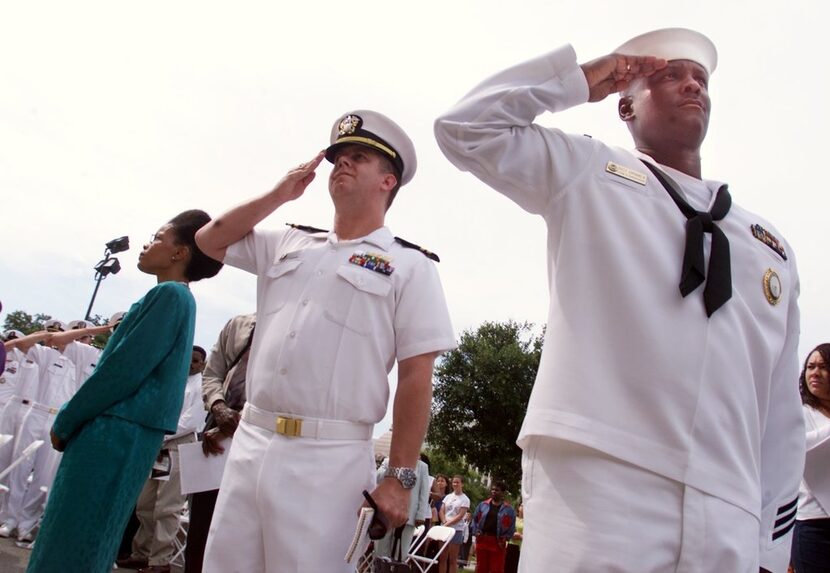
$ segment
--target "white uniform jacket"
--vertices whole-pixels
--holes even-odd
[[[388,374],[395,362],[426,353],[442,352],[455,347],[455,340],[437,270],[433,262],[417,250],[400,246],[385,226],[358,240],[339,241],[333,232],[308,232],[292,228],[281,231],[253,231],[226,250],[225,263],[257,274],[257,322],[246,380],[248,401],[257,407],[273,412],[373,424],[383,419],[389,399]]]
[[[76,365],[76,379],[78,386],[82,385],[94,370],[101,353],[99,349],[90,345],[82,343],[76,341],[72,341],[65,346],[63,353],[66,357]]]
[[[11,398],[17,395],[18,391],[17,385],[19,380],[19,372],[21,365],[25,360],[25,356],[18,348],[11,348],[6,354],[4,370],[0,375],[0,404],[4,404]]]
[[[756,223],[780,239],[781,235],[767,222],[734,204],[725,219],[717,223],[729,238],[734,295],[708,320],[702,302],[703,285],[684,299],[678,290],[685,239],[685,217],[636,155],[585,136],[573,136],[532,123],[543,111],[557,112],[588,101],[588,86],[572,47],[566,46],[495,75],[472,90],[434,125],[439,146],[453,164],[477,177],[547,223],[550,303],[544,352],[518,443],[536,434],[578,442],[727,500],[761,519],[760,563],[772,570],[786,569],[795,503],[804,457],[804,431],[797,385],[798,277],[791,249],[782,239],[786,259],[752,235],[750,227]],[[768,303],[763,282],[768,269],[779,276],[783,291],[777,304]],[[609,172],[609,161],[645,176],[645,185]],[[720,184],[707,180],[711,192]]]

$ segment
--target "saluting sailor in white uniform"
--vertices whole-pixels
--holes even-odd
[[[429,414],[433,362],[438,355],[456,345],[433,255],[395,237],[384,225],[385,214],[399,186],[409,183],[416,165],[413,143],[398,125],[379,113],[366,110],[347,113],[334,123],[328,149],[290,172],[273,190],[218,217],[197,233],[197,244],[210,256],[258,275],[257,322],[246,381],[248,399],[236,430],[211,526],[204,562],[204,572],[349,572],[344,560],[365,490],[369,490],[392,527],[407,520],[409,497]],[[334,164],[328,183],[335,210],[333,231],[298,226],[276,232],[254,229],[255,225],[283,204],[302,195],[324,157]],[[397,360],[398,378],[393,420],[394,431],[386,480],[375,486],[371,428],[385,416],[389,393],[387,375]]]
[[[79,334],[77,339],[67,342],[62,351],[76,366],[76,379],[78,386],[82,385],[95,369],[101,350],[91,345],[94,334],[110,330],[108,325],[97,327],[90,322],[83,319],[79,319],[68,323],[69,334]]]
[[[47,440],[49,431],[60,406],[70,398],[77,389],[76,365],[57,349],[46,345],[34,344],[27,350],[27,357],[37,364],[40,375],[36,395],[22,400],[29,409],[16,436],[13,458],[18,457],[27,446],[36,440]],[[29,541],[33,539],[32,530],[42,512],[46,494],[41,489],[50,486],[61,455],[50,447],[40,447],[35,454],[13,470],[9,478],[9,495],[4,510],[4,529],[0,530],[0,536],[8,536],[16,526],[20,541]],[[45,323],[46,332],[54,333],[65,332],[68,328],[63,322],[53,319]]]
[[[13,398],[16,394],[19,377],[19,371],[21,363],[25,360],[25,354],[19,349],[15,347],[9,347],[6,352],[4,368],[0,376],[0,434],[14,434],[8,423],[4,423],[5,418],[4,413],[7,405]],[[9,330],[3,333],[3,341],[12,340],[23,337],[22,331],[14,330]],[[0,445],[0,457],[5,448]],[[0,463],[0,471],[2,471],[2,463]]]
[[[786,571],[797,490],[804,457],[803,426],[797,389],[798,277],[791,249],[771,224],[732,203],[725,185],[702,177],[700,151],[709,123],[708,81],[718,61],[715,47],[704,35],[685,29],[664,29],[635,38],[608,55],[581,65],[569,45],[496,74],[475,88],[435,123],[438,144],[451,161],[547,222],[551,300],[543,355],[519,441],[523,449],[525,527],[520,570],[526,573],[545,571],[555,562],[557,571],[728,571],[733,572]],[[633,152],[533,123],[536,116],[599,100],[620,91],[619,118],[627,124],[637,149]],[[735,193],[752,192],[735,185]]]

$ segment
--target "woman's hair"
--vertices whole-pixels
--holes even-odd
[[[450,479],[444,474],[440,474],[440,473],[435,476],[434,483],[440,478],[444,479],[445,483],[444,492],[440,492],[447,496],[452,490],[450,483]]]
[[[196,244],[195,239],[195,233],[212,219],[206,212],[199,210],[188,210],[179,214],[169,221],[178,243],[188,247],[191,254],[190,260],[185,270],[185,277],[191,282],[215,276],[222,269],[223,264],[209,257],[200,250]]]
[[[808,353],[803,366],[799,379],[799,385],[802,403],[818,410],[821,406],[820,400],[809,391],[806,379],[806,368],[811,356],[814,352],[818,352],[821,356],[826,366],[830,368],[830,343],[822,343]]]

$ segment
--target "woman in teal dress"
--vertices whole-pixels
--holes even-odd
[[[187,283],[216,275],[222,265],[206,256],[197,248],[194,240],[195,232],[211,219],[204,211],[193,210],[182,213],[160,228],[139,256],[138,269],[157,277],[159,283],[130,308],[105,348],[93,373],[71,400],[62,407],[53,425],[51,436],[53,446],[64,454],[55,479],[27,571],[31,573],[105,573],[111,570],[124,527],[158,452],[165,433],[175,433],[181,408],[193,344],[195,304]]]

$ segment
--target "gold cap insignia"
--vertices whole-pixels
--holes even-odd
[[[353,134],[361,126],[363,122],[362,118],[356,115],[350,114],[343,118],[339,124],[338,129],[340,136],[349,135]]]
[[[776,306],[780,302],[783,292],[782,284],[779,276],[774,270],[768,269],[765,273],[763,279],[763,287],[765,296],[770,305]]]

